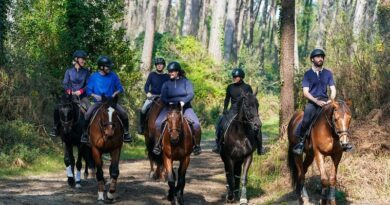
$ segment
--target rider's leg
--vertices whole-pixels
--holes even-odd
[[[221,124],[223,120],[224,116],[220,116],[215,127],[215,143],[212,149],[213,152],[218,153],[220,152],[220,141],[222,133],[222,126]]]
[[[60,106],[56,105],[54,111],[54,113],[53,117],[54,121],[52,131],[48,134],[52,137],[54,137],[58,136],[58,127],[60,119],[59,112],[59,107]]]
[[[193,138],[194,144],[194,146],[193,151],[194,155],[198,155],[202,152],[200,144],[201,138],[201,130],[200,123],[198,118],[194,112],[192,108],[187,108],[184,113],[184,116],[192,121],[193,123],[192,125],[195,131],[194,135],[193,133],[194,140]]]
[[[161,152],[161,146],[160,146],[162,138],[162,133],[163,129],[162,126],[163,122],[167,116],[168,110],[167,108],[164,108],[160,113],[156,120],[156,128],[158,135],[159,133],[159,137],[158,139],[155,143],[153,149],[153,153],[157,155],[159,155]]]
[[[118,104],[116,105],[116,109],[123,123],[124,128],[124,132],[123,141],[127,143],[131,142],[132,141],[132,137],[129,132],[129,121],[127,112],[123,109],[123,107]]]
[[[255,132],[255,138],[257,146],[257,154],[260,155],[264,153],[262,143],[262,135],[261,126],[260,126],[258,131]]]
[[[83,126],[83,133],[81,138],[81,142],[83,143],[87,143],[89,142],[88,131],[89,122],[91,117],[94,112],[100,105],[99,103],[96,103],[91,106],[90,106],[85,114],[85,120]]]
[[[299,143],[294,146],[293,151],[295,154],[300,155],[303,153],[305,139],[307,134],[306,133],[316,113],[318,108],[320,108],[320,107],[311,102],[310,102],[306,104],[304,112],[304,115],[302,120],[301,129],[297,131],[297,136],[299,139]]]
[[[154,101],[147,99],[144,103],[141,109],[138,113],[138,134],[143,134],[144,130],[144,126],[146,114],[148,109],[150,108],[151,104]]]

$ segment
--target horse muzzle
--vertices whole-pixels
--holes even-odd
[[[340,144],[343,150],[348,151],[352,149],[352,147],[349,141],[348,132],[342,132],[339,134]]]

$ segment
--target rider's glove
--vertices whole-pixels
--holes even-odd
[[[182,107],[183,107],[185,103],[182,101],[180,101],[181,108]]]

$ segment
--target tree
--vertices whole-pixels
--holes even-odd
[[[224,59],[229,62],[232,58],[235,59],[235,56],[233,56],[233,45],[236,29],[236,22],[235,24],[236,16],[236,12],[237,0],[230,0],[228,4],[227,16],[225,25],[225,29],[224,48]]]
[[[196,36],[199,22],[199,16],[201,5],[201,0],[186,0],[185,10],[183,24],[182,31],[182,35],[184,36],[191,35]]]
[[[295,27],[294,23],[295,9],[295,1],[287,0],[282,0],[281,3],[282,8],[281,11],[281,23],[280,27],[281,37],[280,41],[281,49],[280,55],[281,57],[280,69],[281,83],[281,89],[280,102],[281,106],[280,115],[280,133],[284,133],[286,127],[288,122],[293,114],[294,110],[294,88],[294,51]]]
[[[4,66],[6,61],[5,54],[6,54],[5,49],[4,43],[6,38],[7,30],[7,17],[9,2],[10,4],[9,0],[1,0],[0,3],[0,66]]]
[[[222,45],[222,40],[221,42],[222,36],[223,27],[226,5],[226,0],[214,0],[214,4],[213,2],[214,8],[212,18],[210,35],[209,46],[208,50],[209,52],[214,58],[217,62],[221,62],[222,60],[222,53],[221,49]]]
[[[210,0],[203,0],[202,3],[202,9],[200,14],[199,27],[197,37],[202,43],[204,46],[205,47],[207,48],[208,44],[208,34],[207,21],[206,23],[207,18],[209,15],[209,11],[208,7],[210,3]]]
[[[167,31],[167,30],[169,19],[171,8],[171,1],[173,0],[162,0],[161,2],[160,0],[159,19],[158,32],[163,33]]]
[[[148,11],[148,17],[146,20],[145,31],[145,35],[143,48],[141,61],[141,72],[144,80],[146,80],[148,74],[149,74],[152,63],[152,57],[154,38],[155,28],[157,9],[157,0],[152,0],[149,2]]]

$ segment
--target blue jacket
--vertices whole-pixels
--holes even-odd
[[[105,75],[100,74],[99,72],[94,72],[96,73],[92,74],[88,81],[87,88],[87,95],[95,94],[100,96],[104,95],[109,98],[111,98],[114,92],[119,91],[121,94],[124,90],[122,86],[118,76],[112,71],[111,72]]]
[[[324,68],[322,70],[318,76],[310,67],[310,70],[306,71],[302,82],[302,87],[307,87],[309,88],[309,92],[313,97],[317,98],[326,99],[328,98],[327,93],[327,86],[330,86],[335,85],[331,71],[328,70]]]
[[[148,76],[147,80],[145,84],[144,89],[145,93],[151,92],[154,95],[160,95],[161,93],[161,89],[163,84],[170,79],[168,74],[159,74],[156,72],[151,72]]]
[[[191,107],[190,103],[191,101],[194,97],[194,92],[192,83],[186,78],[181,77],[178,79],[171,79],[163,84],[161,91],[161,99],[165,104],[174,103],[178,103],[182,100],[185,104],[184,107]]]
[[[81,68],[77,71],[78,70],[74,67],[73,67],[66,70],[63,81],[63,88],[66,90],[71,89],[69,90],[75,91],[79,91],[83,94],[80,97],[82,98],[86,96],[86,91],[87,81],[90,75],[89,71],[87,69],[83,68]]]

